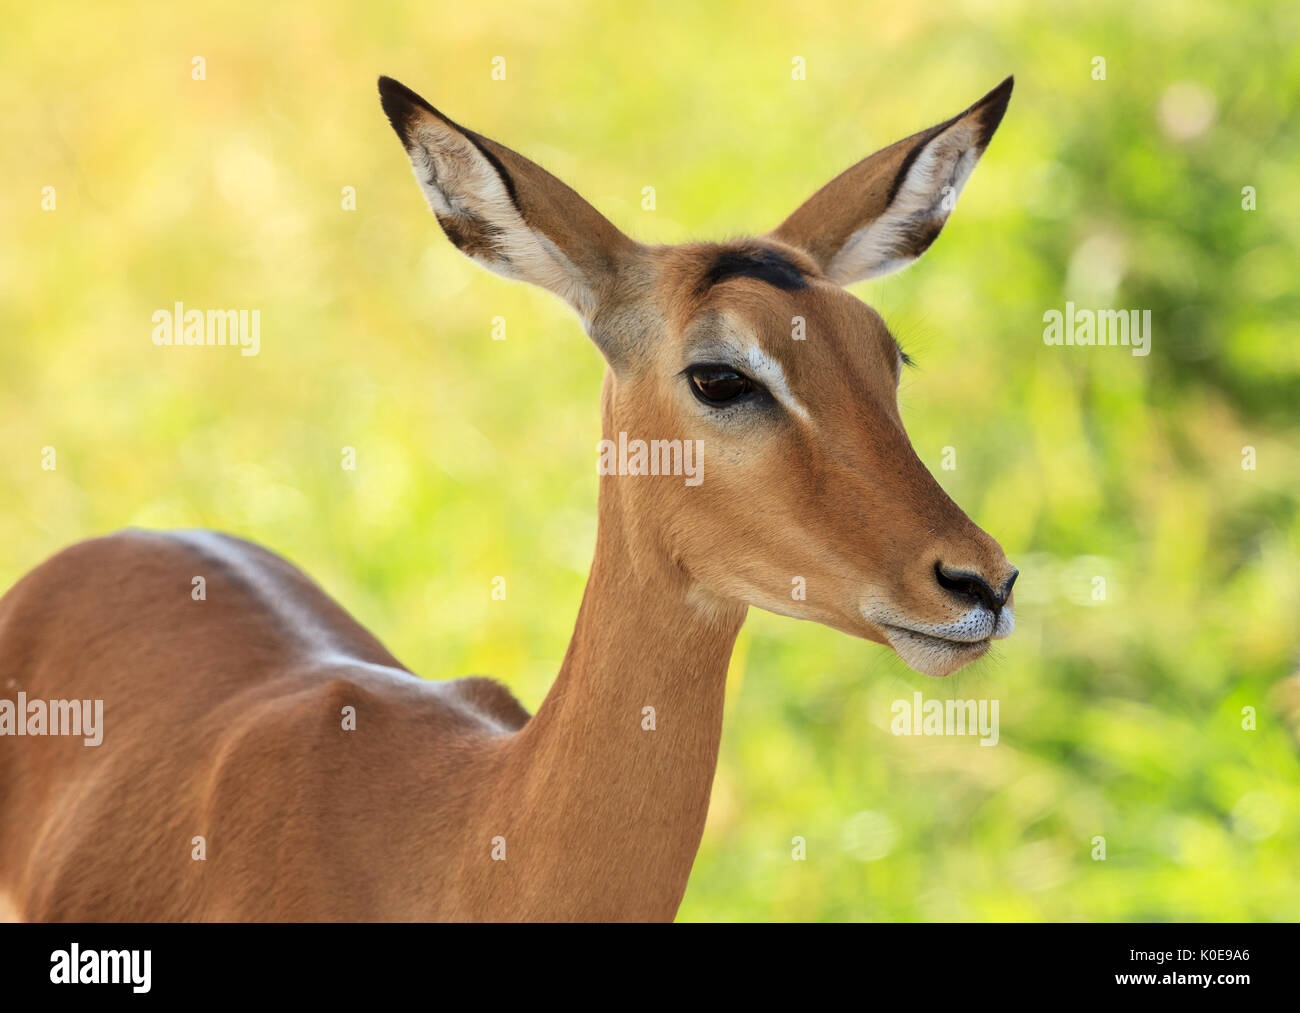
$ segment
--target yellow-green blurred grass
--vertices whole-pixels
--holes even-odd
[[[921,362],[900,393],[916,449],[957,500],[1021,563],[1017,635],[990,660],[946,683],[920,679],[875,645],[755,612],[738,645],[713,807],[683,919],[1293,919],[1299,914],[1300,768],[1273,687],[1292,670],[1298,607],[1296,237],[1294,110],[1300,89],[1295,7],[1282,4],[969,4],[930,10],[894,4],[377,4],[9,5],[0,51],[6,106],[0,244],[0,586],[67,543],[128,524],[215,527],[250,536],[301,563],[415,670],[434,678],[490,672],[536,707],[566,647],[593,540],[600,358],[553,298],[481,272],[441,238],[376,102],[374,77],[393,73],[459,120],[547,164],[639,240],[663,243],[765,230],[850,161],[963,108],[1011,71],[1018,77],[1010,112],[943,237],[915,269],[860,289]],[[1044,347],[1041,314],[1073,297],[1072,257],[1095,236],[1121,245],[1127,267],[1110,304],[1154,310],[1153,354]],[[890,736],[889,704],[917,690],[1002,701],[999,747]],[[262,354],[152,346],[150,314],[177,302],[261,309]],[[1215,120],[1202,136],[1178,142],[1159,127],[1161,96],[1188,80],[1215,96]],[[1259,210],[1240,210],[1241,186],[1257,186]],[[1107,577],[1107,601],[1088,600],[1093,575]],[[792,56],[808,59],[808,81],[790,80]],[[1258,471],[1240,469],[1242,446],[1257,447]],[[488,598],[495,575],[509,580],[505,603]],[[57,187],[58,211],[39,210],[45,185]],[[58,471],[40,470],[42,447],[57,448]],[[943,447],[957,447],[958,470],[939,470]],[[489,79],[492,57],[507,58],[507,81]],[[357,448],[358,471],[340,469],[342,447]],[[1106,82],[1089,77],[1094,55],[1108,58]],[[190,80],[192,56],[207,59],[207,81]],[[340,210],[342,187],[356,187],[357,211]],[[641,211],[641,187],[656,187],[657,210]],[[790,860],[793,837],[807,839],[808,861]],[[489,340],[495,316],[507,319],[507,341]],[[1107,838],[1107,861],[1089,858],[1096,835]],[[1258,709],[1258,730],[1240,729],[1246,706]]]

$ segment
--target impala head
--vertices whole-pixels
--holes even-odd
[[[643,544],[673,560],[702,596],[737,601],[826,625],[891,646],[914,670],[946,676],[979,656],[1013,628],[1011,588],[1017,574],[996,541],[974,524],[937,484],[910,446],[897,405],[897,385],[906,358],[881,317],[842,286],[904,267],[931,245],[1004,113],[1013,86],[1010,78],[957,117],[880,150],[837,176],[767,235],[743,241],[649,248],[629,239],[565,184],[522,156],[449,120],[417,95],[389,78],[380,78],[381,103],[412,161],[417,179],[446,235],[463,252],[494,272],[547,288],[573,306],[609,365],[603,400],[605,436],[612,441],[699,441],[705,465],[697,486],[673,476],[611,475],[602,480],[602,507],[619,511]]]

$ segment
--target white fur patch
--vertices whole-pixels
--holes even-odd
[[[760,382],[788,409],[806,421],[810,418],[809,414],[794,396],[789,387],[780,364],[756,345],[750,345],[746,351],[746,360],[750,367],[752,378]]]
[[[808,422],[810,414],[792,393],[780,363],[757,344],[752,333],[742,317],[733,311],[723,310],[721,315],[724,333],[723,342],[728,354],[719,356],[732,361],[732,365],[747,372],[750,377],[763,385],[778,401],[795,415]]]
[[[958,619],[943,623],[928,623],[915,620],[892,608],[861,609],[864,618],[876,625],[894,627],[937,638],[955,641],[970,642],[986,639],[1001,639],[1011,635],[1014,629],[1013,606],[1002,607],[996,620],[991,610],[981,605],[976,605]]]
[[[406,148],[417,180],[434,214],[464,225],[467,232],[479,232],[485,224],[492,229],[492,243],[499,256],[467,251],[472,259],[499,275],[536,284],[562,297],[574,307],[587,324],[594,312],[594,295],[575,266],[552,241],[529,226],[517,210],[499,173],[470,140],[453,128],[428,114],[412,132],[413,147]]]
[[[844,284],[891,273],[911,263],[916,255],[908,252],[917,229],[945,222],[982,152],[975,147],[977,136],[975,125],[958,123],[929,141],[912,164],[893,201],[883,214],[854,232],[828,266],[826,273],[835,283]]]
[[[990,642],[1010,636],[1014,629],[1014,616],[1012,607],[1002,608],[995,619],[993,611],[978,605],[957,619],[939,624],[915,621],[890,608],[869,609],[865,606],[860,610],[866,619],[881,630],[890,645],[904,662],[921,674],[945,677],[986,652]]]

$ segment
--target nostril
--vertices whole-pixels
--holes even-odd
[[[1010,591],[1010,581],[1003,593],[999,594],[980,575],[967,571],[949,570],[937,561],[934,568],[937,583],[950,592],[984,606],[996,613],[1002,608]]]

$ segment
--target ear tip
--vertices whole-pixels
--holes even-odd
[[[378,89],[382,108],[398,136],[405,141],[410,121],[419,109],[438,115],[436,110],[418,94],[396,80],[382,74],[378,79]]]
[[[1009,75],[973,107],[981,110],[979,146],[982,150],[986,146],[1002,120],[1009,103],[1014,85],[1014,75]]]
[[[980,104],[991,106],[999,106],[1004,109],[1009,101],[1014,87],[1014,75],[1008,75],[1004,80],[988,93]]]

